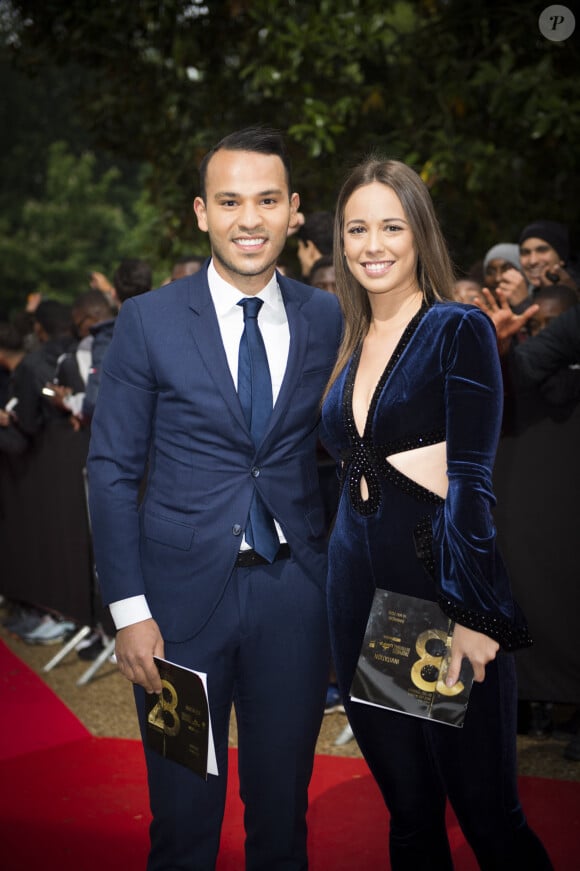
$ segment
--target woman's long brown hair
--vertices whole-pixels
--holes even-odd
[[[336,276],[337,294],[344,317],[344,331],[336,363],[324,393],[324,399],[332,385],[344,368],[355,349],[367,333],[371,322],[371,309],[366,289],[352,276],[344,256],[344,215],[346,203],[356,189],[377,181],[391,188],[400,200],[412,232],[417,250],[417,279],[426,302],[453,298],[454,272],[428,189],[418,174],[405,164],[399,161],[372,156],[355,167],[345,181],[338,196],[335,215],[334,232],[334,263]]]

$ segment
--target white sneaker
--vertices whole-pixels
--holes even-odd
[[[40,644],[47,645],[56,644],[63,640],[67,634],[76,628],[73,622],[64,620],[60,621],[55,619],[48,614],[43,619],[39,626],[32,631],[22,636],[24,641],[30,644]]]

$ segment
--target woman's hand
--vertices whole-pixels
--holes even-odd
[[[474,682],[484,682],[486,664],[494,659],[500,646],[496,641],[484,634],[456,623],[452,637],[450,662],[445,682],[448,687],[452,687],[459,678],[462,660],[465,656],[470,661],[474,672]]]

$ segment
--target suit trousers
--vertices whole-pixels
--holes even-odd
[[[210,871],[215,867],[225,803],[228,756],[228,736],[232,702],[235,707],[238,731],[240,791],[244,806],[246,868],[250,871],[303,871],[307,868],[306,841],[307,792],[312,770],[315,747],[323,714],[329,667],[329,643],[324,593],[291,558],[266,565],[234,569],[220,603],[202,630],[189,641],[165,644],[165,658],[207,674],[209,699],[219,776],[208,775],[207,783],[188,769],[145,748],[152,817],[148,871]],[[144,721],[144,691],[137,686],[136,697],[142,732]]]

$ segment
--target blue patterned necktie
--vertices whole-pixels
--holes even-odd
[[[263,301],[254,297],[241,299],[238,304],[244,309],[244,330],[240,341],[238,367],[238,394],[245,418],[256,447],[260,444],[266,432],[273,406],[271,378],[266,351],[257,319]],[[272,563],[279,548],[279,540],[272,517],[268,513],[259,494],[255,491],[252,500],[245,536],[250,547]]]

